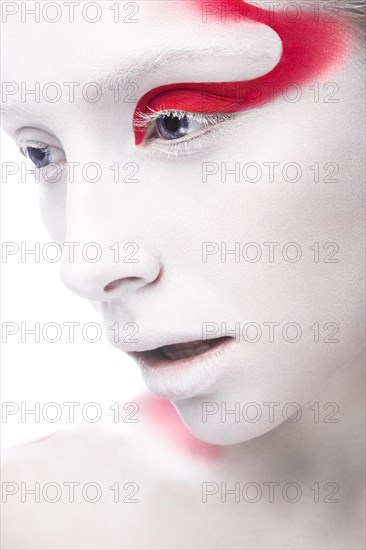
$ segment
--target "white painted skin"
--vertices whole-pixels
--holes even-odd
[[[360,415],[363,408],[363,253],[363,104],[363,77],[360,73],[359,38],[353,40],[346,60],[328,75],[318,78],[321,100],[315,103],[312,82],[302,87],[302,99],[296,103],[279,99],[259,109],[251,110],[213,128],[202,141],[188,143],[190,154],[168,154],[169,145],[155,142],[136,148],[131,120],[136,103],[114,102],[111,91],[96,105],[82,100],[77,92],[75,102],[20,102],[16,95],[8,101],[13,110],[3,117],[5,130],[21,145],[36,140],[54,147],[55,161],[98,162],[107,176],[94,185],[79,178],[74,183],[40,184],[42,215],[51,236],[56,242],[98,242],[105,253],[97,264],[86,263],[77,253],[73,264],[65,253],[61,275],[68,288],[94,303],[106,325],[131,322],[138,324],[138,344],[120,344],[123,351],[152,349],[167,344],[202,339],[202,323],[225,323],[228,329],[254,321],[264,329],[258,343],[233,342],[216,362],[179,370],[144,374],[149,389],[173,402],[187,427],[200,440],[225,446],[219,463],[198,464],[169,446],[162,437],[151,437],[150,428],[140,427],[132,435],[99,430],[59,435],[47,442],[11,453],[5,479],[97,479],[106,483],[114,479],[140,479],[148,495],[141,506],[121,510],[104,502],[93,508],[79,501],[73,510],[61,503],[52,510],[45,504],[23,507],[10,503],[5,548],[362,548],[360,513],[362,466],[359,460],[362,446]],[[93,25],[77,20],[72,24],[20,23],[17,17],[4,26],[4,82],[94,82],[123,66],[127,81],[138,83],[137,97],[160,85],[188,81],[226,81],[262,75],[277,63],[282,49],[276,33],[261,24],[204,24],[191,12],[178,8],[178,2],[140,2],[139,24],[114,25],[110,16]],[[214,480],[295,480],[305,485],[333,481],[344,487],[343,500],[335,506],[302,502],[296,510],[288,504],[252,506],[199,502],[200,482]],[[313,402],[336,402],[340,408],[340,424],[314,423],[312,415],[293,425],[276,414],[273,423],[265,413],[258,422],[235,422],[233,415],[223,423],[219,413],[202,422],[202,405],[209,401],[232,409],[236,403],[278,403],[279,411],[292,401],[303,407]],[[220,253],[202,262],[202,242],[226,243],[229,250],[239,243],[259,242],[265,254],[258,263],[220,261]],[[264,169],[259,183],[221,181],[220,173],[201,183],[203,162],[227,163],[229,168],[255,161]],[[272,183],[265,175],[264,163],[299,163],[304,175],[298,183],[288,183],[279,172]],[[138,263],[115,263],[107,248],[116,241],[138,243]],[[116,163],[137,162],[139,183],[114,183],[110,166]],[[280,250],[288,242],[297,242],[303,250],[303,258],[295,264],[283,260]],[[281,328],[290,321],[302,326],[303,336],[293,345],[281,338]],[[340,167],[334,182],[314,182],[313,164],[319,163],[321,181],[331,172],[323,167],[334,162]],[[323,245],[332,241],[339,246],[338,263],[325,263]],[[338,343],[325,343],[324,324],[338,323]],[[274,343],[270,343],[263,323],[280,322]],[[274,264],[267,261],[265,242],[278,242]],[[336,104],[322,100],[335,88],[324,88],[330,82],[339,87]],[[310,246],[320,242],[321,261],[316,264]],[[168,57],[153,67],[149,59],[158,52]],[[315,344],[311,325],[320,323],[320,342]],[[188,531],[180,522],[191,515],[197,518]],[[79,528],[72,520],[77,509],[80,520]],[[176,52],[189,49],[189,55],[177,57]],[[137,67],[148,70],[140,75],[135,74]],[[112,291],[104,287],[116,281]]]

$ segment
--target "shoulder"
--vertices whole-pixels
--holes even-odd
[[[3,535],[3,548],[112,548],[134,548],[138,539],[140,547],[149,547],[150,543],[141,532],[140,524],[142,519],[150,539],[156,536],[163,517],[168,518],[179,509],[181,517],[191,512],[192,492],[196,493],[199,505],[200,481],[210,469],[210,461],[199,455],[185,428],[180,428],[171,405],[158,403],[155,398],[145,397],[140,403],[138,423],[116,422],[111,419],[101,423],[80,426],[57,432],[39,440],[14,447],[5,452],[2,469],[3,511],[4,526]],[[101,540],[100,546],[94,546],[97,539]]]
[[[108,465],[115,464],[119,467],[140,466],[142,461],[146,464],[148,454],[159,455],[163,464],[165,454],[193,465],[198,464],[215,462],[219,455],[218,447],[204,443],[196,439],[185,427],[172,404],[168,401],[145,392],[133,401],[107,413],[101,422],[93,423],[85,423],[52,433],[42,438],[9,448],[3,453],[3,470],[16,475],[36,473],[71,473],[82,465],[84,470],[90,467],[93,472]],[[165,464],[162,469],[166,472]]]

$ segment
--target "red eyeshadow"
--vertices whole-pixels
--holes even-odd
[[[303,84],[311,79],[320,77],[343,60],[346,53],[345,38],[350,29],[349,21],[339,15],[327,18],[312,11],[302,10],[298,12],[265,10],[238,0],[214,0],[207,2],[200,0],[188,0],[187,5],[199,15],[207,14],[207,23],[221,21],[235,21],[239,24],[246,21],[259,22],[268,25],[277,33],[282,42],[283,51],[279,63],[267,74],[252,80],[215,83],[179,83],[162,86],[151,90],[140,99],[134,114],[134,123],[138,118],[138,113],[148,112],[149,108],[155,110],[177,110],[204,113],[235,113],[263,105],[283,92],[290,86]],[[147,129],[134,126],[136,146],[143,142]]]

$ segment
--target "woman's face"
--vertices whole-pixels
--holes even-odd
[[[299,83],[289,77],[286,90],[263,105],[224,117],[155,113],[140,120],[148,134],[143,143],[135,146],[133,119],[137,103],[148,91],[170,84],[246,81],[269,73],[282,57],[282,42],[277,32],[264,24],[200,13],[189,1],[118,2],[100,2],[99,22],[87,22],[99,16],[93,5],[84,12],[76,5],[72,24],[69,9],[60,1],[61,17],[57,23],[35,22],[35,15],[9,14],[4,30],[4,58],[16,60],[3,68],[5,129],[38,164],[56,163],[39,180],[42,214],[52,239],[63,245],[62,278],[69,288],[92,302],[102,317],[109,342],[138,358],[147,386],[154,392],[173,401],[190,430],[201,439],[216,443],[237,443],[267,432],[283,420],[281,412],[290,403],[303,404],[339,369],[353,359],[362,345],[362,218],[363,158],[362,153],[363,98],[357,32],[345,35],[343,53],[330,68]],[[278,12],[287,5],[283,0],[274,4]],[[57,17],[50,7],[47,19]],[[272,403],[274,420],[268,415]]]

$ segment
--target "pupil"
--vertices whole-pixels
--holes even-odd
[[[157,127],[160,134],[164,139],[172,140],[177,139],[187,134],[189,124],[187,116],[180,117],[171,115],[165,115],[157,118]]]
[[[166,117],[165,123],[165,127],[166,127],[168,131],[175,133],[179,129],[180,125],[180,119],[177,117],[173,117],[169,116],[171,117]]]

